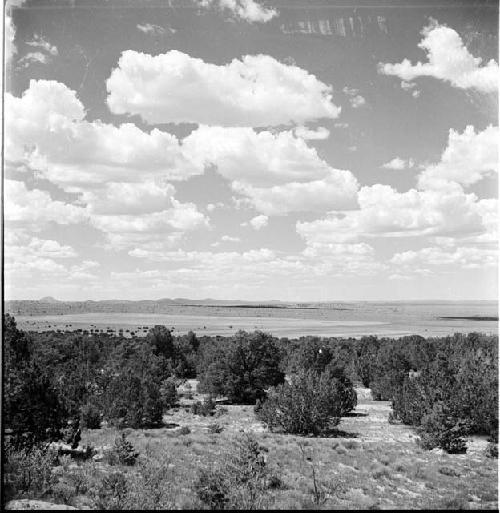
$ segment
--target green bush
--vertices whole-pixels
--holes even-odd
[[[314,371],[301,371],[291,377],[290,381],[270,390],[267,398],[257,414],[258,418],[268,425],[270,429],[277,429],[287,433],[299,434],[303,435],[312,434],[316,436],[338,424],[342,415],[353,409],[356,403],[355,394],[352,384],[338,374],[334,378],[334,373],[327,371],[319,374]]]

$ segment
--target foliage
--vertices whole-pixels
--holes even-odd
[[[133,445],[126,437],[125,433],[122,433],[121,436],[116,438],[114,443],[114,447],[113,449],[117,457],[119,463],[123,465],[131,466],[135,465],[137,459],[140,453],[136,451]]]
[[[291,377],[290,381],[270,390],[266,400],[257,414],[259,419],[266,423],[272,429],[279,429],[287,433],[300,434],[304,435],[309,434],[318,435],[339,423],[341,417],[356,406],[356,396],[352,384],[338,369],[328,369],[319,374],[313,370],[299,372]]]
[[[94,492],[97,509],[108,510],[116,510],[123,509],[127,502],[128,487],[125,475],[121,472],[114,472],[108,475],[105,475]]]
[[[256,439],[250,434],[243,434],[236,442],[231,455],[214,467],[201,469],[194,485],[194,490],[201,502],[210,509],[263,509],[266,492],[271,482],[275,482],[279,477],[270,473],[264,453],[266,449],[260,445]],[[273,481],[269,478],[273,475]]]
[[[283,382],[284,374],[280,369],[281,353],[270,335],[259,331],[252,333],[240,331],[223,347],[211,346],[205,346],[199,366],[200,376],[199,390],[216,395],[226,395],[232,403],[247,404],[255,404],[256,399],[264,397],[266,388]]]
[[[57,461],[57,452],[40,445],[33,446],[29,448],[25,448],[18,450],[13,445],[7,445],[4,455],[3,480],[5,498],[8,500],[18,497],[25,497],[34,498],[42,496],[51,490],[56,480],[52,472],[53,467]]]
[[[194,402],[191,406],[191,412],[196,415],[207,416],[213,416],[215,413],[216,404],[210,395],[204,398],[203,402],[198,401]]]
[[[2,416],[4,420],[4,428],[9,431],[10,443],[19,448],[24,447],[29,448],[43,441],[57,440],[65,423],[67,413],[61,403],[54,386],[33,358],[29,348],[29,342],[25,334],[17,329],[15,320],[7,314],[4,318],[3,330],[4,336],[4,353],[5,362],[3,378],[3,388]]]
[[[425,415],[422,419],[421,426],[419,430],[421,434],[421,446],[426,449],[431,449],[438,447],[449,453],[454,454],[466,453],[467,448],[466,443],[463,437],[468,430],[467,423],[460,419],[454,417],[438,402],[430,413]]]

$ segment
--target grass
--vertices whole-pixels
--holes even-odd
[[[430,508],[449,509],[457,508],[494,509],[498,508],[497,485],[497,460],[485,457],[486,441],[475,440],[468,455],[450,455],[420,450],[417,446],[413,431],[405,426],[388,423],[389,403],[362,400],[356,410],[367,415],[345,417],[338,428],[346,432],[358,434],[355,438],[309,438],[270,433],[256,420],[252,407],[228,405],[226,412],[217,418],[217,423],[223,430],[216,434],[210,433],[209,428],[215,417],[200,417],[181,408],[165,416],[165,422],[177,427],[145,430],[129,430],[127,438],[141,454],[135,467],[118,466],[119,471],[131,476],[138,472],[141,465],[155,469],[167,465],[161,488],[162,492],[161,504],[166,508],[200,508],[191,489],[199,468],[214,465],[230,450],[236,438],[244,431],[251,431],[265,449],[267,464],[279,478],[280,486],[269,489],[268,507],[274,509],[382,509],[405,508],[426,509]],[[97,446],[112,445],[119,432],[114,427],[82,432],[82,443]],[[104,463],[96,464],[97,474],[109,471]],[[138,495],[145,492],[134,490]]]

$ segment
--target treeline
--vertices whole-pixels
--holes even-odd
[[[47,332],[24,332],[17,329],[14,318],[7,314],[4,318],[4,383],[3,420],[10,443],[16,447],[34,446],[37,442],[60,439],[69,419],[77,420],[82,427],[98,428],[104,420],[119,427],[144,428],[161,426],[163,414],[177,402],[176,387],[185,378],[199,378],[199,390],[213,396],[225,396],[231,403],[254,404],[257,415],[271,430],[317,435],[335,427],[343,416],[356,406],[355,383],[371,388],[375,399],[392,401],[393,411],[392,421],[415,425],[421,432],[422,443],[427,447],[440,447],[450,452],[459,452],[465,449],[463,437],[471,433],[486,434],[498,441],[498,337],[477,334],[457,335],[441,338],[405,337],[398,339],[364,337],[360,340],[308,337],[292,340],[276,338],[261,332],[239,332],[233,337],[198,337],[192,332],[183,336],[174,336],[165,326],[154,326],[145,338],[127,338],[100,333],[86,334]]]

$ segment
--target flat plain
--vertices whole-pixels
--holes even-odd
[[[20,329],[37,331],[56,330],[100,330],[118,333],[122,329],[124,336],[129,336],[132,332],[139,336],[145,335],[150,327],[159,324],[173,328],[176,334],[184,334],[191,330],[200,335],[230,335],[241,329],[251,331],[258,329],[269,332],[278,337],[325,336],[359,337],[365,335],[393,337],[415,334],[426,336],[443,336],[455,333],[481,332],[491,334],[498,334],[498,303],[494,301],[437,301],[433,302],[353,302],[331,303],[284,303],[264,305],[237,305],[213,303],[195,304],[172,304],[148,307],[148,311],[133,311],[134,305],[126,305],[126,311],[120,311],[123,305],[111,305],[108,311],[85,311],[81,313],[52,314],[53,306],[48,304],[46,310],[38,306],[34,314],[11,307],[10,311],[14,314]]]

